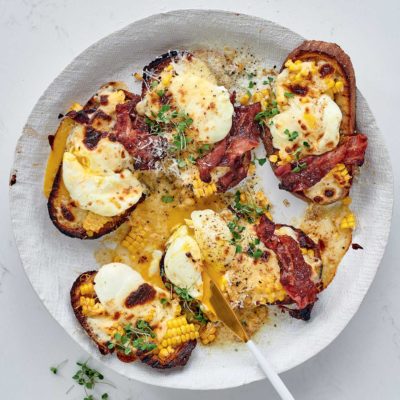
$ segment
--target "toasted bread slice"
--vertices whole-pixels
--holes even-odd
[[[73,128],[79,125],[88,126],[103,136],[111,135],[115,117],[113,110],[115,106],[110,99],[109,94],[115,95],[119,90],[124,93],[125,101],[131,100],[134,96],[126,90],[126,85],[121,82],[110,82],[100,88],[99,92],[90,98],[83,108],[76,105],[63,119],[52,143],[52,151],[46,172],[45,185],[45,192],[48,196],[48,209],[50,217],[57,229],[68,236],[83,239],[95,239],[113,231],[127,219],[138,203],[131,207],[121,214],[113,217],[105,217],[82,209],[73,201],[63,182],[62,173],[62,159],[65,149],[65,144],[69,134]],[[89,145],[95,145],[99,137],[94,137]],[[143,194],[139,202],[144,200]]]
[[[109,348],[109,343],[112,337],[102,332],[101,334],[94,329],[96,318],[98,318],[104,326],[104,321],[109,321],[109,327],[115,322],[113,317],[108,315],[100,315],[97,317],[88,317],[83,313],[80,299],[82,295],[81,289],[83,285],[93,284],[97,271],[88,271],[80,275],[75,281],[70,292],[71,303],[75,316],[85,331],[97,346],[101,354],[105,355],[113,353],[115,351],[118,358],[123,362],[129,363],[138,359],[153,368],[160,369],[168,369],[186,365],[193,350],[196,347],[197,341],[193,340],[188,341],[175,348],[175,351],[167,357],[161,358],[154,352],[149,352],[137,351],[128,355],[114,348]],[[93,295],[96,302],[98,302],[95,293]]]
[[[165,53],[155,59],[146,66],[143,69],[142,95],[143,98],[144,96],[154,80],[158,78],[160,74],[173,60],[177,60],[185,55],[189,55],[190,53],[183,51],[176,50],[172,50],[167,53]]]
[[[344,83],[342,90],[331,93],[333,99],[340,109],[342,114],[342,119],[340,125],[340,138],[337,147],[328,152],[315,157],[311,156],[298,159],[297,163],[292,161],[288,168],[280,167],[274,158],[278,153],[278,149],[274,148],[271,132],[267,123],[264,130],[263,141],[268,156],[275,156],[269,161],[275,173],[281,181],[280,188],[290,191],[297,197],[320,204],[330,204],[346,197],[349,193],[353,177],[364,160],[364,156],[367,145],[367,138],[361,134],[356,134],[356,90],[355,75],[350,58],[337,44],[318,41],[305,41],[288,55],[282,66],[281,71],[285,70],[285,65],[290,59],[294,64],[297,60],[302,62],[313,61],[320,63],[318,74],[322,77],[334,77]],[[346,155],[336,164],[331,165],[327,162],[341,157],[329,157],[339,148],[341,153]],[[306,166],[305,170],[296,171],[296,166]],[[338,165],[342,172],[340,173],[333,168]],[[295,173],[287,178],[293,168]],[[302,94],[293,89],[293,94]],[[346,147],[351,148],[350,151],[345,150]],[[321,159],[320,164],[315,158]],[[303,159],[306,164],[301,164]],[[304,88],[299,86],[299,90]]]
[[[334,100],[338,105],[342,112],[342,119],[340,129],[342,135],[349,135],[355,133],[356,127],[356,85],[355,74],[350,57],[343,51],[341,47],[336,44],[322,41],[306,41],[292,51],[287,57],[282,66],[281,71],[284,67],[286,61],[290,59],[295,62],[296,60],[305,61],[327,61],[343,79],[345,84],[342,92],[334,94]]]
[[[48,209],[51,220],[58,230],[68,236],[81,239],[95,239],[113,231],[128,219],[130,215],[139,203],[144,200],[145,196],[143,195],[140,201],[122,214],[114,217],[106,217],[95,214],[89,211],[84,210],[77,206],[71,198],[62,180],[62,165],[56,176],[48,201]]]

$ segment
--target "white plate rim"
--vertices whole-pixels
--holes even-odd
[[[101,39],[86,49],[77,56],[71,62],[53,81],[38,100],[33,109],[23,130],[30,126],[30,121],[34,112],[37,107],[59,83],[63,78],[67,74],[71,71],[75,62],[84,55],[88,55],[104,42],[113,36],[117,36],[122,34],[138,24],[151,23],[152,20],[161,16],[173,15],[183,17],[189,14],[195,15],[199,18],[206,17],[209,13],[226,18],[235,18],[239,17],[250,22],[257,20],[259,24],[264,23],[296,36],[301,40],[305,40],[301,36],[278,24],[259,17],[220,10],[211,10],[186,9],[182,10],[176,10],[165,13],[155,14],[140,20],[136,21],[117,31]],[[322,342],[308,354],[306,358],[300,362],[296,361],[288,364],[286,368],[278,371],[279,373],[284,372],[304,362],[315,355],[331,343],[340,333],[346,326],[357,311],[375,276],[386,247],[390,230],[390,225],[393,208],[393,175],[389,157],[384,141],[383,136],[380,134],[384,151],[383,155],[388,161],[389,168],[387,189],[390,189],[391,195],[385,208],[382,213],[382,220],[388,224],[386,230],[381,233],[382,246],[379,253],[376,258],[377,261],[374,269],[369,271],[363,282],[363,286],[360,290],[359,294],[360,298],[357,304],[356,303],[347,309],[347,317],[342,321],[342,325],[332,332],[331,336]],[[153,377],[146,379],[141,376],[140,381],[146,383],[160,386],[187,389],[220,389],[238,386],[258,380],[263,379],[262,374],[258,374],[249,379],[228,384],[227,386],[224,382],[217,382],[206,387],[201,385],[192,386],[184,383],[177,385],[176,381],[172,387],[166,380],[161,383],[155,381]],[[17,236],[14,222],[18,208],[12,206],[15,200],[12,188],[10,191],[10,212],[13,225],[14,234],[19,252],[22,244],[21,238]],[[23,134],[17,143],[14,163],[12,171],[18,170],[20,164],[19,151],[23,137]],[[24,270],[33,288],[51,315],[54,316],[45,303],[32,282],[30,276],[25,267],[27,260],[21,257],[22,264],[24,265]],[[90,351],[92,346],[86,346],[79,342],[75,336],[68,332],[71,337],[100,361],[105,362],[97,351]],[[366,104],[365,100],[358,90],[358,100]],[[60,322],[55,318],[58,323]]]

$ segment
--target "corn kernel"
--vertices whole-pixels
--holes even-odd
[[[168,357],[169,353],[167,349],[165,348],[164,348],[160,350],[159,355],[161,358],[165,358]]]
[[[270,92],[269,89],[263,89],[262,88],[261,93],[264,97],[269,97]]]
[[[335,85],[335,81],[331,78],[326,78],[325,81],[326,84],[328,89],[330,89],[334,87]]]
[[[209,336],[208,340],[211,342],[215,340],[216,336],[213,334]]]
[[[143,79],[143,78],[142,74],[141,74],[137,72],[136,71],[133,75],[135,78],[136,79],[140,81],[144,80]]]
[[[71,111],[79,111],[83,109],[82,105],[81,105],[78,103],[74,102],[70,107],[68,110],[68,112]]]
[[[269,161],[273,162],[271,163],[276,163],[278,160],[278,156],[274,154],[270,156],[269,157]]]
[[[171,65],[170,63],[165,69],[165,71],[172,71],[173,67],[172,63]]]
[[[167,86],[171,83],[172,77],[172,73],[169,73],[165,75],[161,78],[161,81],[162,85]]]
[[[339,93],[337,92],[342,92],[344,88],[344,84],[343,81],[339,80],[335,82],[334,88],[334,92]]]
[[[262,93],[260,92],[255,92],[252,97],[252,100],[255,102],[260,102],[262,99]]]
[[[247,94],[243,95],[240,99],[241,100],[239,100],[242,105],[247,105],[250,99],[250,96]]]

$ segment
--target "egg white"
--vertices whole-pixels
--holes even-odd
[[[204,259],[211,265],[219,267],[226,267],[233,260],[235,253],[235,247],[229,243],[232,237],[232,235],[226,223],[222,217],[213,210],[207,209],[208,210],[192,211],[191,216],[196,242],[199,244]]]
[[[166,322],[176,316],[177,310],[179,305],[177,301],[171,300],[169,292],[152,285],[144,280],[140,274],[129,266],[122,263],[110,263],[101,267],[94,278],[94,286],[97,297],[109,316],[113,317],[118,314],[118,320],[111,319],[114,324],[119,321],[124,324],[129,323],[135,325],[136,321],[140,319],[146,319],[151,312],[154,315],[151,321],[151,325],[155,326],[154,330],[158,338],[162,338],[166,331],[167,327]],[[143,304],[139,304],[129,309],[125,304],[125,301],[129,294],[137,290],[144,283],[153,287],[156,293],[154,299]],[[100,331],[108,326],[110,318],[100,319],[96,318],[96,324]],[[166,308],[160,301],[162,297],[170,300]]]
[[[106,175],[100,175],[93,173],[90,169],[83,166],[75,155],[69,152],[65,152],[63,158],[63,163],[62,167],[64,183],[72,199],[77,202],[80,208],[102,216],[109,217],[119,215],[137,203],[141,197],[143,192],[143,188],[141,184],[129,169],[125,169],[117,173],[110,173]]]
[[[202,260],[201,251],[196,241],[189,235],[189,231],[187,225],[183,225],[176,230],[167,243],[167,249],[164,260],[164,267],[165,275],[171,283],[180,288],[187,289],[189,295],[195,298],[201,298],[203,294],[202,265]]]
[[[153,115],[158,113],[161,104],[155,100],[154,92],[163,89],[167,89],[171,96],[169,101],[170,105],[174,107],[179,111],[187,113],[189,117],[193,120],[189,130],[189,134],[192,139],[198,142],[210,144],[215,143],[226,137],[230,130],[232,125],[232,118],[234,111],[228,90],[224,87],[217,84],[215,78],[207,66],[204,62],[194,57],[189,58],[185,57],[171,63],[175,73],[171,80],[170,84],[165,88],[161,84],[154,88],[154,90],[149,90],[142,101],[138,103],[137,108],[138,113],[153,118]]]
[[[295,145],[302,147],[302,155],[308,154],[319,155],[331,150],[337,146],[340,136],[339,130],[342,117],[341,111],[337,104],[327,95],[323,95],[316,99],[311,99],[306,103],[302,103],[301,98],[295,97],[289,101],[289,106],[286,110],[275,116],[270,120],[269,128],[272,136],[273,146],[281,151],[285,154],[291,153]],[[284,132],[287,130],[291,133],[295,131],[299,134],[294,140],[290,140],[290,135]],[[305,140],[309,146],[304,146]]]

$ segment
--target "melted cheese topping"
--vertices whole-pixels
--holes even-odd
[[[89,169],[92,172],[100,175],[117,172],[132,166],[132,159],[131,157],[122,144],[116,141],[110,141],[107,137],[101,138],[93,149],[89,149],[84,143],[86,128],[82,125],[76,125],[69,136],[66,145],[66,151],[67,151],[75,155],[82,165]]]
[[[233,307],[238,307],[253,306],[263,304],[270,304],[276,301],[283,301],[286,296],[286,294],[280,283],[280,267],[275,253],[266,249],[264,245],[260,243],[258,247],[264,251],[268,251],[269,256],[266,260],[262,259],[256,260],[245,253],[238,254],[230,265],[224,276],[227,283],[225,286],[226,291]]]
[[[235,254],[235,247],[229,243],[232,237],[232,235],[224,219],[213,210],[192,211],[191,220],[193,224],[194,234],[196,240],[199,245],[205,260],[213,269],[219,270],[225,268],[232,261]]]
[[[156,93],[165,89],[170,96],[169,104],[178,111],[187,113],[193,122],[187,134],[197,142],[212,144],[219,141],[226,137],[232,126],[233,107],[228,90],[222,86],[218,86],[211,72],[205,63],[194,57],[189,58],[184,57],[178,61],[172,63],[166,69],[172,68],[174,70],[169,72],[164,71],[161,75],[160,84],[148,91],[143,100],[136,106],[139,114],[146,115],[150,118],[157,114],[161,106],[161,100]]]
[[[291,99],[288,108],[284,111],[272,118],[269,125],[273,141],[273,146],[282,152],[284,156],[294,152],[297,147],[302,147],[302,156],[310,154],[317,155],[327,152],[335,148],[339,141],[339,131],[342,114],[337,104],[328,95],[323,95],[316,99],[310,99],[307,103],[303,103],[298,97]],[[308,146],[303,143],[307,142]]]
[[[309,188],[304,190],[304,194],[306,197],[319,204],[332,203],[344,197],[348,191],[350,185],[343,185],[335,178],[335,174],[331,170],[327,175],[326,175],[318,182],[314,185]]]
[[[167,329],[166,325],[166,321],[175,317],[178,305],[176,301],[170,301],[167,308],[160,301],[161,298],[170,298],[169,292],[153,286],[153,288],[156,292],[155,298],[143,304],[138,304],[131,308],[126,307],[125,301],[129,294],[137,290],[142,284],[146,283],[140,274],[127,265],[122,263],[111,263],[100,268],[94,279],[95,289],[97,297],[109,316],[114,317],[117,312],[118,318],[114,321],[128,322],[135,326],[137,320],[142,319],[147,320],[152,314],[150,325],[155,327],[154,330],[158,338],[163,337]]]
[[[137,203],[141,197],[143,192],[143,187],[130,170],[125,169],[118,173],[110,173],[106,175],[100,175],[93,173],[90,169],[83,166],[75,155],[69,152],[65,152],[63,159],[63,181],[72,199],[77,202],[80,208],[102,216],[109,217],[119,215]]]
[[[316,64],[315,62],[309,61],[307,62],[302,62],[298,70],[291,74],[288,68],[283,69],[281,73],[277,77],[275,83],[275,89],[276,99],[280,107],[285,107],[290,100],[285,94],[286,93],[291,92],[291,85],[299,84],[301,86],[307,88],[307,96],[317,98],[328,91],[331,87],[331,76],[324,78],[318,73],[318,69],[324,64],[326,64],[325,61],[320,61]]]

